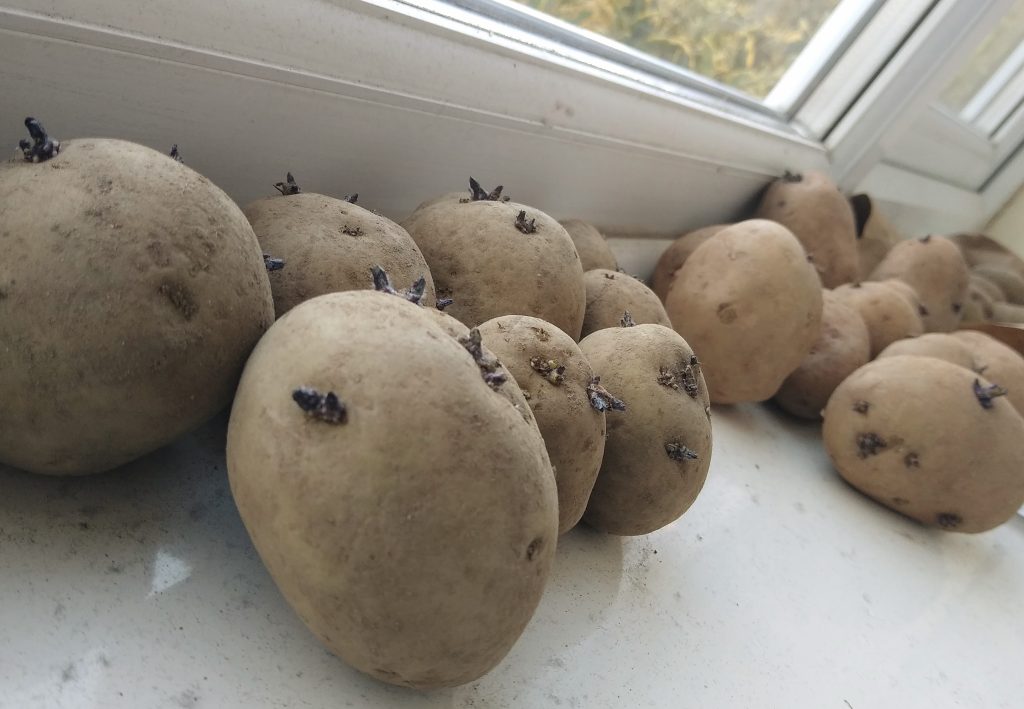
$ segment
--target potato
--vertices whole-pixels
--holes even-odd
[[[962,316],[962,323],[986,322],[992,319],[994,313],[992,300],[987,290],[977,284],[973,276],[969,283]]]
[[[1019,305],[1024,305],[1024,278],[1006,267],[990,265],[973,266],[972,273],[995,283],[1002,291],[1006,302]]]
[[[712,442],[709,401],[699,362],[688,344],[673,330],[653,323],[630,327],[601,329],[583,339],[579,346],[608,390],[625,401],[626,411],[608,416],[604,460],[583,519],[591,527],[616,535],[638,535],[650,533],[675,521],[692,505],[703,485],[711,462]]]
[[[874,357],[889,345],[898,340],[923,334],[924,328],[921,319],[905,293],[884,282],[864,282],[856,284],[840,286],[833,291],[841,300],[856,309],[864,321],[868,329],[871,347],[871,356]]]
[[[484,344],[509,370],[522,390],[535,417],[553,468],[558,491],[559,533],[565,533],[580,521],[593,488],[603,458],[605,429],[605,413],[594,409],[589,400],[588,388],[594,378],[594,372],[576,342],[553,325],[529,316],[509,315],[486,321],[479,328]]]
[[[569,234],[577,250],[584,271],[595,269],[608,269],[614,271],[618,270],[617,260],[605,238],[593,225],[578,219],[568,219],[560,222]]]
[[[714,224],[684,234],[678,238],[662,253],[657,262],[652,277],[652,289],[660,300],[664,301],[676,274],[695,249],[729,224]]]
[[[821,333],[822,301],[820,280],[797,239],[782,225],[766,220],[748,220],[721,230],[693,252],[677,275],[665,305],[676,330],[684,336],[704,362],[703,369],[713,403],[731,403],[766,400],[776,393],[785,378],[799,366]]]
[[[264,198],[249,204],[244,211],[265,253],[284,261],[285,267],[270,273],[275,309],[278,317],[305,300],[325,293],[372,288],[371,269],[375,265],[383,268],[398,282],[412,282],[421,277],[426,279],[424,302],[433,305],[435,297],[432,278],[421,253],[407,232],[394,222],[347,201],[313,193],[302,192]]]
[[[1014,272],[1024,278],[1024,260],[1014,252],[995,240],[983,234],[968,233],[955,235],[949,238],[960,248],[967,263],[972,267],[984,265],[1000,267]]]
[[[1010,303],[1001,303],[993,303],[991,321],[996,322],[1020,324],[1024,324],[1024,306]]]
[[[960,330],[951,334],[966,345],[972,354],[974,369],[988,379],[1008,389],[1007,398],[1020,413],[1024,414],[1024,358],[1017,351],[983,332],[971,330]]]
[[[874,269],[884,258],[894,245],[900,241],[899,235],[878,209],[870,196],[866,194],[858,194],[851,197],[849,201],[855,217],[858,254],[858,280],[866,280]]]
[[[466,197],[464,202],[444,199],[414,212],[402,223],[421,250],[432,273],[439,297],[455,299],[446,312],[472,327],[498,316],[509,314],[532,315],[551,323],[575,339],[579,338],[583,322],[586,298],[582,266],[569,234],[557,221],[540,211],[520,204],[490,199],[477,185],[476,198]]]
[[[1002,301],[1006,301],[1006,296],[1001,287],[991,280],[977,273],[972,270],[969,275],[969,287],[973,287],[982,292],[993,302]]]
[[[202,423],[228,404],[247,356],[273,319],[270,287],[258,243],[242,213],[224,192],[187,166],[149,148],[117,139],[65,140],[55,157],[35,164],[19,160],[0,164],[0,268],[0,462],[37,473],[75,475],[108,470],[159,448]]]
[[[975,371],[976,366],[970,348],[963,342],[952,334],[948,333],[927,333],[915,337],[899,340],[886,347],[883,351],[878,354],[878,358],[908,355],[931,357],[955,364],[971,371]]]
[[[658,324],[671,327],[671,323],[663,305],[653,291],[636,278],[623,273],[602,269],[595,269],[584,273],[584,281],[586,289],[586,307],[582,333],[583,338],[599,329],[621,326],[626,312],[630,314],[630,322],[636,324]]]
[[[948,531],[975,533],[989,530],[1010,519],[1024,502],[1024,479],[1019,466],[1024,454],[1024,419],[1005,398],[996,397],[989,381],[964,368],[931,357],[897,356],[879,359],[859,369],[839,386],[825,408],[823,434],[826,449],[841,476],[851,485],[882,504],[924,524]]]
[[[871,274],[871,281],[897,278],[907,283],[915,290],[924,309],[922,320],[926,332],[949,332],[956,329],[960,321],[963,304],[966,297],[968,281],[968,268],[958,248],[945,237],[927,236],[921,238],[903,241],[895,246]]]
[[[851,205],[828,176],[817,172],[810,172],[805,175],[794,175],[787,172],[785,176],[774,181],[764,194],[756,214],[757,218],[773,220],[787,227],[801,243],[815,266],[825,287],[830,288],[853,281],[858,278],[858,253],[856,225]]]
[[[811,350],[794,372],[788,376],[774,398],[777,404],[789,413],[802,418],[817,420],[835,388],[851,373],[868,362],[870,358],[870,340],[867,327],[858,312],[852,307],[844,302],[831,291],[826,290],[822,292],[823,306],[821,333]]]
[[[453,320],[447,329],[437,323],[444,315],[388,294],[351,290],[317,297],[297,306],[275,324],[257,346],[244,371],[228,426],[227,459],[232,493],[255,546],[282,593],[311,631],[330,649],[358,669],[386,682],[420,688],[458,685],[481,677],[504,657],[534,613],[550,569],[558,534],[557,493],[544,443],[520,389],[494,357]],[[467,333],[460,339],[450,336],[449,329]]]

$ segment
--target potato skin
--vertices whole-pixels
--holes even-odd
[[[768,220],[748,220],[721,230],[693,252],[677,275],[665,305],[674,326],[701,358],[712,402],[727,403],[763,401],[773,396],[810,350],[820,333],[822,310],[821,283],[798,240],[783,226]]]
[[[246,366],[231,415],[226,448],[230,482],[241,516],[262,558],[288,602],[323,643],[353,666],[385,682],[420,688],[455,686],[480,677],[501,660],[521,633],[537,605],[551,565],[557,538],[557,495],[548,457],[529,408],[511,379],[494,391],[483,380],[478,366],[463,346],[437,323],[434,315],[395,296],[369,291],[352,291],[321,296],[299,305],[279,320],[261,341]],[[292,401],[292,391],[301,385],[336,393],[348,407],[348,423],[333,426],[308,416]]]
[[[409,234],[397,224],[368,210],[346,201],[314,193],[302,193],[294,195],[266,197],[249,204],[243,209],[265,253],[285,260],[285,268],[269,273],[277,317],[306,300],[325,293],[373,288],[371,268],[379,265],[387,272],[396,288],[405,289],[422,276],[427,280],[423,304],[434,305],[435,299],[433,279],[422,255]]]
[[[1007,398],[1016,409],[1024,415],[1024,358],[1014,349],[984,333],[971,330],[959,330],[951,335],[966,345],[971,353],[975,369],[988,379],[1008,389]]]
[[[650,533],[675,521],[691,506],[702,488],[711,462],[712,435],[707,387],[701,375],[696,373],[697,392],[691,397],[682,387],[674,388],[658,382],[662,372],[678,372],[690,362],[693,351],[683,339],[671,329],[653,323],[631,327],[599,330],[580,341],[580,347],[601,379],[601,384],[626,403],[626,411],[609,413],[607,419],[608,432],[603,462],[583,519],[589,525],[599,530],[618,535],[638,535]],[[668,444],[682,444],[696,453],[696,459],[673,460],[666,449]]]
[[[857,284],[840,286],[833,291],[835,295],[858,311],[868,328],[871,347],[871,357],[875,356],[895,341],[909,337],[915,337],[924,333],[924,327],[920,316],[906,295],[884,282],[864,282]]]
[[[529,316],[507,315],[484,322],[479,328],[485,346],[494,353],[509,370],[527,397],[546,447],[555,475],[558,491],[559,533],[564,534],[578,523],[584,512],[600,468],[605,442],[605,414],[591,407],[586,389],[595,374],[575,341],[550,323]],[[534,357],[546,362],[553,360],[566,367],[563,381],[556,385],[530,365]]]
[[[531,315],[552,323],[575,339],[579,338],[585,310],[585,291],[582,266],[570,236],[557,221],[536,209],[515,203],[484,200],[464,202],[442,198],[415,212],[402,223],[420,248],[433,275],[438,297],[451,297],[455,302],[445,311],[471,328],[492,318],[508,314]],[[536,232],[524,234],[515,227],[519,211],[525,211],[527,220],[535,219]]]
[[[1024,419],[1005,398],[993,398],[990,410],[982,407],[973,389],[976,379],[984,386],[989,382],[968,370],[932,357],[898,356],[879,359],[859,369],[838,387],[825,409],[823,433],[826,448],[840,475],[851,485],[882,504],[921,523],[949,531],[973,533],[987,531],[1010,519],[1024,502],[1024,477],[1020,473],[1020,462],[1024,453]]]
[[[825,287],[830,288],[853,281],[858,278],[858,252],[854,214],[850,204],[830,178],[820,172],[809,172],[803,175],[788,175],[774,181],[765,192],[755,217],[776,221],[791,231],[811,257]]]
[[[810,420],[818,420],[833,391],[851,373],[868,362],[870,358],[870,340],[867,327],[857,311],[842,301],[832,291],[824,290],[823,295],[823,308],[821,333],[809,353],[794,372],[787,377],[774,399],[779,406],[793,415]]]
[[[587,222],[577,219],[567,219],[560,222],[570,236],[578,253],[584,271],[595,269],[608,269],[617,272],[618,266],[616,257],[605,238],[597,228]]]
[[[926,333],[915,337],[899,340],[886,347],[877,357],[881,358],[907,355],[929,357],[940,359],[972,371],[976,371],[975,361],[970,349],[964,342],[948,333]]]
[[[971,272],[996,284],[1002,291],[1006,302],[1019,305],[1024,305],[1024,277],[1007,267],[987,264],[975,266]]]
[[[877,207],[871,197],[865,193],[850,197],[850,203],[853,210],[857,229],[858,267],[858,280],[866,280],[891,249],[900,239],[899,235]]]
[[[695,249],[729,224],[716,224],[700,228],[682,235],[666,248],[657,261],[652,277],[651,288],[659,298],[664,302],[673,281],[679,270]]]
[[[225,193],[191,169],[147,147],[116,139],[63,140],[60,154],[43,163],[0,162],[0,167],[0,314],[0,462],[42,474],[77,475],[108,470],[161,447],[202,423],[229,403],[247,355],[273,320],[270,288],[257,240],[241,212]]]
[[[996,284],[995,282],[984,276],[979,274],[972,270],[969,276],[969,284],[985,294],[992,302],[1006,302],[1006,296],[1001,287]]]
[[[620,327],[625,311],[628,311],[636,324],[659,324],[671,328],[671,322],[662,303],[650,288],[634,277],[606,269],[595,269],[584,273],[584,281],[586,289],[586,307],[582,333],[583,338],[597,330],[610,327]]]
[[[986,322],[992,319],[994,315],[994,303],[989,294],[990,292],[987,287],[981,284],[982,279],[972,276],[969,283],[962,314],[962,323]]]
[[[928,236],[917,239],[905,240],[894,246],[872,273],[870,279],[875,282],[895,277],[909,284],[916,292],[925,309],[922,315],[922,321],[926,332],[949,332],[956,329],[961,319],[961,313],[968,286],[968,268],[958,247],[948,239],[938,236]]]

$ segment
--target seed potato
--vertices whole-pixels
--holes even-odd
[[[617,260],[605,238],[597,228],[587,222],[577,219],[568,219],[560,222],[569,234],[576,248],[584,271],[595,269],[608,269],[614,271],[618,270]]]
[[[652,289],[659,298],[664,302],[673,281],[679,270],[695,249],[728,225],[724,224],[717,224],[701,228],[684,234],[678,238],[662,253],[657,262],[652,277]]]
[[[1018,305],[1024,305],[1024,277],[1004,266],[988,265],[979,265],[972,268],[972,273],[995,283],[1002,291],[1006,302]]]
[[[972,354],[975,370],[990,380],[996,382],[1008,390],[1007,398],[1020,413],[1024,414],[1024,358],[1014,349],[984,333],[972,330],[960,330],[951,334],[966,345]]]
[[[972,270],[969,276],[969,285],[984,293],[993,302],[1006,302],[1006,296],[1002,289],[993,281],[979,274]]]
[[[878,358],[908,355],[930,357],[946,361],[974,372],[976,366],[970,348],[961,340],[949,333],[926,333],[915,337],[899,340],[891,344],[878,354]]]
[[[866,280],[895,244],[900,241],[900,236],[877,207],[873,199],[868,194],[856,194],[849,199],[854,213],[856,227],[858,254],[858,280]]]
[[[925,309],[921,318],[926,332],[949,332],[956,329],[960,321],[968,284],[968,269],[960,251],[949,239],[937,236],[927,236],[922,238],[902,241],[894,247],[872,273],[871,280],[878,281],[896,277],[913,287]]]
[[[635,278],[626,274],[604,269],[589,270],[583,275],[586,289],[586,307],[582,333],[583,338],[599,329],[621,326],[626,312],[635,324],[646,324],[653,323],[671,327],[671,323],[662,303],[651,289]]]
[[[1010,303],[1001,303],[994,303],[992,307],[992,315],[991,320],[997,322],[1019,324],[1024,324],[1024,306]]]
[[[840,286],[832,291],[839,299],[856,309],[864,321],[868,329],[871,346],[871,356],[874,357],[889,345],[898,340],[923,334],[924,328],[920,316],[904,293],[885,282],[864,282],[856,284]]]
[[[977,284],[973,276],[969,284],[963,310],[962,323],[970,323],[985,322],[991,320],[994,314],[994,304],[987,290]]]

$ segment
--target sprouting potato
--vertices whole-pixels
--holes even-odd
[[[595,269],[608,269],[614,271],[618,270],[617,260],[605,238],[597,228],[587,222],[577,219],[568,219],[560,222],[569,234],[576,248],[584,271]]]
[[[719,231],[730,225],[724,224],[716,224],[697,229],[682,235],[666,248],[659,258],[655,267],[651,283],[651,288],[662,302],[666,300],[667,294],[676,275],[693,251]]]
[[[619,327],[624,320],[637,324],[653,323],[671,327],[671,323],[663,305],[653,291],[637,279],[626,274],[604,269],[595,269],[584,274],[584,281],[586,289],[586,308],[582,334],[583,338],[597,330],[609,327]]]

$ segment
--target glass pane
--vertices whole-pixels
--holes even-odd
[[[837,5],[840,0],[520,0],[531,7],[761,98],[765,97]]]

